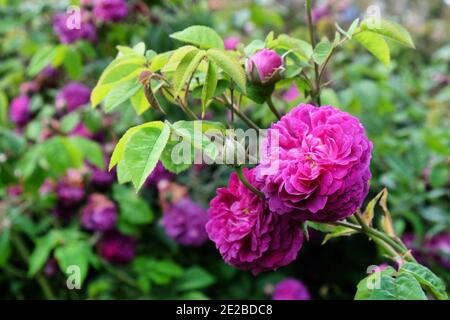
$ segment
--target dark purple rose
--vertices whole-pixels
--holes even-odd
[[[68,135],[71,136],[79,136],[88,139],[92,139],[94,136],[94,134],[90,132],[88,128],[81,122],[80,122],[70,131]]]
[[[134,258],[135,254],[136,244],[136,240],[132,237],[125,235],[119,233],[115,231],[105,233],[99,243],[98,249],[101,256],[106,260],[113,263],[121,264],[125,264],[129,262]]]
[[[274,291],[272,297],[273,300],[310,300],[310,295],[308,290],[304,284],[300,280],[289,278],[282,281],[275,286]]]
[[[68,112],[71,112],[88,103],[89,103],[90,99],[91,92],[90,88],[85,85],[78,82],[70,82],[61,89],[58,93],[56,100],[56,105],[57,109],[62,109],[66,108]]]
[[[165,180],[173,180],[175,176],[174,174],[165,169],[161,162],[159,160],[156,166],[152,172],[148,177],[146,180],[145,185],[147,187],[153,187],[157,186],[160,181]]]
[[[251,81],[255,83],[261,83],[266,84],[273,83],[277,81],[281,78],[280,73],[283,68],[283,61],[281,57],[275,51],[268,49],[262,49],[256,53],[246,61],[246,71]]]
[[[371,176],[369,165],[371,157],[372,144],[366,136],[364,128],[358,119],[345,112],[330,106],[316,107],[311,105],[301,104],[292,110],[269,129],[268,138],[263,141],[262,146],[263,154],[261,162],[255,169],[257,179],[262,185],[262,190],[268,199],[270,209],[278,214],[291,213],[291,217],[301,220],[309,220],[323,222],[327,222],[339,220],[351,215],[360,207],[368,192],[368,182]]]
[[[9,112],[11,121],[15,124],[20,127],[26,125],[30,119],[31,117],[30,102],[30,98],[29,100],[28,96],[23,95],[15,98],[11,101],[10,108]]]
[[[70,44],[75,42],[79,40],[85,40],[93,42],[97,39],[96,27],[93,23],[89,21],[89,13],[82,9],[80,17],[77,17],[75,12],[70,14],[62,13],[58,13],[54,15],[53,20],[53,26],[54,32],[58,35],[60,42],[66,44]]]
[[[237,37],[229,37],[224,40],[224,45],[226,50],[237,50],[237,48],[240,42],[240,39]]]
[[[56,191],[58,198],[59,203],[64,207],[71,207],[81,202],[85,195],[83,177],[81,173],[73,169],[69,169],[67,173],[58,183],[56,187]]]
[[[291,102],[295,100],[300,97],[300,92],[297,86],[298,85],[293,84],[283,95],[283,100],[287,102]]]
[[[163,216],[161,220],[161,224],[164,228],[168,236],[183,245],[190,246],[200,246],[208,239],[205,228],[205,225],[208,219],[206,210],[188,198],[184,197],[171,206],[168,211],[164,212]]]
[[[443,267],[450,270],[450,232],[442,232],[430,238],[425,240],[425,246],[427,253],[432,259],[438,263]]]
[[[250,270],[255,274],[265,271],[275,270],[295,260],[303,242],[303,233],[298,222],[290,219],[288,215],[279,215],[268,210],[265,200],[255,194],[242,184],[234,172],[230,178],[228,188],[217,188],[217,195],[210,203],[210,207],[208,211],[209,220],[205,226],[209,237],[215,243],[225,262],[240,269]],[[245,170],[244,174],[248,180],[255,188],[260,189],[260,185],[256,183],[253,174],[253,170]]]
[[[122,20],[127,16],[128,12],[126,1],[122,0],[95,0],[93,10],[94,16],[98,19],[102,21],[112,21],[116,22]]]
[[[88,230],[95,231],[107,231],[112,230],[116,226],[117,218],[117,210],[115,204],[102,194],[91,194],[86,205],[81,212],[81,222],[82,226]]]

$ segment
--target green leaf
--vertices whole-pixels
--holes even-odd
[[[199,289],[207,287],[214,283],[215,281],[214,277],[201,267],[195,266],[185,271],[183,275],[179,280],[176,287],[178,290],[183,291]]]
[[[138,225],[151,223],[153,219],[154,215],[152,211],[146,201],[145,201],[129,188],[117,184],[113,186],[113,196],[114,200],[118,203],[120,211],[119,219],[123,219],[127,222],[133,224]]]
[[[165,123],[162,130],[150,127],[141,129],[134,133],[128,140],[125,145],[124,156],[126,167],[130,174],[134,185],[137,190],[139,190],[155,167],[167,143],[170,133],[170,127]]]
[[[190,45],[186,45],[186,46],[181,47],[172,52],[169,53],[172,53],[168,56],[168,60],[164,63],[164,65],[161,69],[162,73],[173,72],[176,70],[178,66],[185,56],[192,52],[192,51],[197,52],[199,49],[194,46]],[[152,69],[152,67],[149,68]]]
[[[143,65],[147,62],[145,58],[136,54],[132,54],[118,57],[104,70],[91,94],[91,103],[93,108],[105,99],[113,87],[119,83],[131,81],[134,77],[137,81],[137,77],[142,71],[146,70]]]
[[[105,167],[105,161],[102,149],[101,149],[100,145],[93,141],[79,136],[74,136],[69,138],[68,138],[71,144],[72,144],[82,153],[83,157],[98,168],[103,170]]]
[[[36,246],[30,257],[28,274],[31,276],[35,275],[44,265],[48,259],[51,252],[62,240],[61,234],[56,231],[51,231],[46,235],[36,240]]]
[[[381,35],[390,39],[398,42],[408,47],[415,48],[414,43],[409,33],[405,28],[398,24],[394,22],[382,19],[375,17],[371,17],[364,19],[361,23],[361,29],[373,32]]]
[[[130,80],[130,81],[119,83],[113,87],[106,97],[104,105],[106,112],[111,112],[120,105],[129,99],[134,95],[142,88],[142,84],[134,80]]]
[[[40,151],[49,168],[58,175],[65,173],[66,170],[70,168],[75,168],[79,167],[82,163],[82,155],[80,151],[79,151],[63,137],[56,136],[49,139],[42,143]]]
[[[174,96],[180,96],[181,91],[188,81],[199,65],[201,61],[205,56],[205,51],[201,50],[198,51],[194,50],[185,55],[178,65],[173,78]]]
[[[240,62],[236,56],[230,52],[222,50],[216,49],[211,49],[207,51],[207,55],[210,61],[214,62],[217,65],[240,87],[241,91],[245,94],[246,90],[246,77],[245,72]]]
[[[357,291],[354,300],[396,300],[396,287],[395,280],[392,276],[396,271],[390,267],[379,272],[375,272],[365,278],[359,282],[357,286]]]
[[[202,94],[201,98],[202,104],[202,118],[204,117],[205,111],[207,107],[209,102],[214,96],[215,91],[217,86],[218,78],[217,69],[215,63],[208,62],[208,69],[205,80],[205,83],[202,90]]]
[[[419,282],[410,274],[406,273],[402,273],[395,279],[396,289],[396,296],[397,300],[427,300],[427,298],[421,287]]]
[[[331,239],[334,238],[339,237],[352,235],[358,231],[353,230],[353,229],[341,226],[339,226],[334,229],[334,230],[327,234],[326,235],[322,243],[322,245],[323,245]]]
[[[384,38],[380,35],[371,31],[362,31],[354,35],[354,39],[358,41],[362,45],[377,58],[387,66],[390,62],[390,51],[388,46]]]
[[[328,40],[322,40],[314,49],[314,51],[312,56],[314,61],[319,65],[322,65],[331,53],[333,46]]]
[[[123,154],[125,146],[126,143],[131,136],[138,131],[143,128],[151,127],[156,128],[160,128],[158,129],[162,130],[164,123],[160,121],[154,121],[152,122],[148,122],[128,129],[125,133],[119,140],[112,154],[109,166],[109,170],[110,170],[123,158]]]
[[[194,153],[189,143],[189,148],[190,154],[189,161],[184,161],[187,160],[182,157],[185,155],[174,155],[174,148],[181,148],[181,144],[182,142],[178,140],[174,140],[170,139],[166,145],[160,159],[164,167],[169,171],[173,173],[178,174],[190,168],[194,161]]]
[[[190,43],[195,45],[203,49],[216,48],[220,49],[224,49],[224,44],[222,38],[214,30],[210,28],[205,26],[195,25],[196,26],[191,26],[179,32],[174,33],[170,35],[170,37],[186,43]]]
[[[420,283],[428,289],[440,300],[447,300],[448,298],[444,282],[430,270],[424,266],[416,263],[410,262],[406,262],[408,263],[403,264],[400,269],[400,273],[406,272],[410,274],[416,278]]]
[[[170,52],[167,52],[159,54],[152,58],[151,63],[149,67],[149,70],[153,72],[159,71],[162,68],[168,63],[169,59],[173,53],[173,51],[168,51]]]
[[[71,112],[62,118],[60,122],[60,130],[65,133],[67,133],[74,129],[77,124],[79,123],[80,119],[80,114],[76,112]]]
[[[10,228],[3,228],[1,233],[0,231],[0,267],[4,266],[7,263],[11,253],[10,236]]]
[[[350,39],[351,39],[353,34],[356,30],[356,29],[358,26],[360,19],[358,18],[354,20],[350,26],[346,33],[346,36]]]
[[[430,182],[434,189],[435,188],[440,188],[444,187],[447,183],[448,182],[448,178],[450,175],[450,169],[448,165],[449,164],[441,163],[434,164],[430,172],[429,178]]]
[[[131,97],[131,103],[136,112],[137,115],[140,115],[150,108],[150,105],[145,95],[144,88],[145,87],[141,87],[136,94]]]
[[[67,72],[72,79],[78,79],[81,75],[83,69],[81,56],[80,55],[76,50],[72,48],[68,48],[63,62],[64,67]]]
[[[119,183],[122,184],[126,183],[131,181],[131,176],[127,168],[126,169],[125,161],[121,159],[117,165],[117,178]]]
[[[92,255],[92,250],[88,243],[81,241],[68,243],[55,249],[55,258],[57,259],[60,269],[68,276],[72,275],[73,270],[70,269],[70,267],[75,266],[79,268],[80,274],[80,283],[82,284],[87,276],[89,265],[90,256]]]
[[[27,69],[27,74],[31,77],[35,76],[36,75],[47,66],[51,64],[57,53],[57,48],[55,47],[49,46],[45,46],[41,48],[40,48],[33,56]]]
[[[294,38],[290,36],[285,34],[281,34],[274,40],[270,42],[269,48],[281,48],[289,50],[293,50],[301,56],[305,60],[309,60],[313,54],[313,49],[311,45],[307,42],[300,39]]]

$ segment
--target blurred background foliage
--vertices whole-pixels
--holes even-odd
[[[64,11],[71,1],[0,1],[0,267],[0,298],[46,298],[44,286],[50,286],[54,296],[61,299],[72,298],[105,299],[110,298],[267,299],[276,283],[288,277],[300,279],[305,283],[314,299],[352,299],[357,282],[365,276],[367,266],[384,262],[375,247],[362,236],[335,239],[321,247],[322,234],[314,232],[296,262],[278,271],[256,276],[226,266],[210,241],[198,248],[180,245],[166,235],[160,224],[162,191],[152,185],[136,196],[130,186],[98,188],[84,178],[86,194],[103,193],[120,207],[118,230],[136,239],[137,247],[130,263],[117,265],[103,258],[98,249],[99,234],[86,232],[81,226],[76,212],[66,218],[53,214],[58,202],[58,194],[42,192],[42,184],[50,178],[57,183],[74,164],[73,158],[59,157],[60,145],[48,146],[46,131],[53,130],[65,137],[80,121],[96,136],[95,143],[107,154],[129,126],[160,117],[152,109],[137,117],[129,104],[121,106],[117,112],[107,115],[102,111],[87,106],[65,116],[58,113],[55,102],[59,89],[74,80],[93,88],[101,72],[116,54],[116,45],[133,45],[141,41],[158,53],[181,46],[167,35],[195,24],[211,26],[225,38],[235,35],[244,45],[256,40],[263,41],[268,32],[285,33],[307,40],[303,0],[226,1],[222,0],[196,1],[153,1],[129,0],[129,16],[122,22],[97,24],[97,42],[78,41],[54,52],[53,62],[61,55],[59,73],[54,84],[44,86],[31,97],[32,120],[19,131],[9,120],[9,103],[19,95],[21,85],[34,78],[32,58],[41,48],[60,44],[51,24],[54,13]],[[417,50],[411,50],[392,44],[392,62],[387,68],[359,46],[347,45],[337,53],[326,74],[328,85],[322,94],[322,103],[340,107],[361,119],[374,146],[370,200],[385,186],[389,189],[389,205],[398,235],[414,235],[415,242],[410,245],[423,251],[422,240],[450,230],[450,84],[450,2],[441,0],[419,1],[361,1],[329,0],[315,1],[316,21],[319,35],[333,38],[335,21],[345,28],[357,17],[362,17],[370,4],[379,6],[383,15],[404,25],[412,34]],[[194,168],[175,178],[177,185],[186,187],[191,198],[206,208],[217,187],[225,185],[230,171],[224,167]],[[59,271],[48,273],[56,255],[56,271],[64,265],[67,254],[81,257],[82,262],[91,266],[81,290],[66,290],[64,275]],[[421,252],[430,268],[450,283],[450,239],[437,260]],[[283,95],[291,84],[281,81],[277,86],[276,105],[287,110],[305,100],[301,94],[287,102]],[[275,120],[265,109],[252,104],[251,114],[262,127]],[[211,111],[213,118],[220,119],[226,113],[213,105]],[[74,148],[73,153],[83,156],[83,150]],[[137,211],[143,215],[141,220],[133,216]],[[37,152],[38,146],[44,146],[44,153]],[[32,262],[36,264],[37,271],[30,270]],[[42,253],[35,252],[40,243]]]

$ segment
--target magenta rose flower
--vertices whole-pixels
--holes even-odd
[[[66,108],[67,112],[71,112],[88,103],[89,103],[90,99],[91,92],[90,88],[85,85],[78,82],[70,82],[61,89],[58,93],[56,99],[56,106],[58,109],[62,109]]]
[[[246,61],[246,71],[251,81],[255,83],[261,84],[268,84],[273,83],[277,81],[281,78],[280,73],[283,68],[283,61],[281,57],[275,51],[268,49],[262,49],[256,53]]]
[[[292,278],[289,278],[282,281],[275,286],[272,296],[272,300],[310,300],[310,295],[308,290],[306,286],[300,281]]]
[[[303,242],[303,234],[299,224],[285,215],[279,215],[270,211],[267,206],[264,199],[255,194],[242,184],[234,172],[230,178],[228,188],[218,188],[216,197],[212,200],[208,211],[209,219],[206,225],[206,230],[210,239],[215,243],[225,262],[239,269],[250,270],[255,274],[265,271],[275,270],[295,260]],[[253,170],[245,170],[244,173],[250,183],[259,189],[261,187],[254,179]]]
[[[121,20],[127,16],[128,12],[126,1],[122,0],[95,0],[94,3],[93,13],[96,18],[102,21],[112,21],[116,22]]]
[[[18,126],[21,127],[27,124],[31,117],[31,113],[30,106],[31,103],[29,98],[25,95],[22,95],[15,98],[11,101],[10,108],[9,112],[11,121]]]
[[[205,228],[208,217],[206,210],[199,205],[188,198],[184,197],[171,206],[162,216],[161,223],[167,234],[170,237],[180,244],[188,246],[201,246],[208,239]]]
[[[226,50],[236,50],[240,42],[240,39],[237,37],[235,37],[231,36],[233,37],[229,37],[225,39],[224,40],[224,45]]]
[[[92,42],[96,41],[97,37],[96,28],[94,24],[89,21],[89,14],[86,10],[81,10],[81,15],[79,21],[73,14],[59,13],[55,14],[53,18],[53,28],[54,32],[58,35],[60,42],[66,44],[70,44],[75,42],[79,40],[86,40]],[[76,24],[79,22],[79,25]]]
[[[81,214],[81,223],[84,228],[88,230],[95,231],[107,231],[111,230],[115,227],[117,220],[117,209],[115,204],[102,194],[92,194],[89,198],[86,206],[82,209]]]
[[[136,239],[130,236],[125,235],[120,233],[116,231],[112,231],[103,235],[100,241],[98,246],[99,254],[106,260],[113,263],[121,264],[125,264],[129,262],[133,259],[135,255],[136,245]]]
[[[361,205],[368,192],[368,182],[371,176],[369,167],[371,156],[372,144],[365,135],[365,131],[358,119],[345,112],[330,106],[318,107],[302,104],[291,111],[269,129],[268,137],[263,142],[261,163],[256,168],[256,178],[262,185],[261,189],[268,199],[269,206],[272,211],[281,214],[289,213],[298,220],[310,220],[322,222],[328,222],[342,219],[354,213]]]

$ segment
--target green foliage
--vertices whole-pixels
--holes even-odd
[[[197,46],[203,49],[216,48],[220,49],[224,49],[224,45],[223,41],[219,35],[212,29],[208,27],[204,26],[190,26],[182,31],[171,34],[170,37],[178,40],[182,42],[189,43]]]

